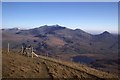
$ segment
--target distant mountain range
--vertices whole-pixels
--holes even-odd
[[[10,48],[15,49],[20,49],[23,43],[24,44],[31,45],[33,46],[35,51],[41,53],[47,53],[51,55],[54,54],[62,54],[60,53],[66,54],[71,53],[78,54],[93,53],[102,54],[117,53],[118,47],[118,35],[114,35],[106,31],[102,33],[97,35],[93,35],[84,31],[80,29],[76,29],[74,30],[64,27],[57,25],[49,26],[45,25],[37,28],[25,30],[19,30],[18,28],[8,29],[2,29],[3,41],[3,48],[5,48],[7,47],[7,43],[10,43]]]

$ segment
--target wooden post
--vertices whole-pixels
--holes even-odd
[[[23,53],[23,45],[22,47],[22,55]]]
[[[47,53],[47,58],[48,56],[48,51]]]
[[[32,49],[32,54],[31,52],[32,55],[32,59],[33,57],[33,46]]]
[[[9,49],[9,42],[8,45],[8,54],[10,52]]]

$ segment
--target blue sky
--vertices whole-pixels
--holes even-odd
[[[118,3],[116,2],[3,2],[2,5],[2,23],[3,28],[10,28],[17,27],[22,29],[26,29],[38,27],[44,25],[53,25],[57,24],[73,29],[79,28],[80,29],[87,31],[91,33],[95,33],[93,32],[99,33],[104,31],[108,31],[113,33],[117,33],[118,29]]]

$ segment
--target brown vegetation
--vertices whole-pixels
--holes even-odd
[[[33,58],[24,56],[15,52],[12,52],[8,53],[5,51],[2,52],[3,56],[3,61],[2,65],[3,71],[2,69],[3,73],[3,78],[52,78],[50,79],[55,78],[60,78],[58,79],[67,78],[78,78],[83,80],[88,78],[94,80],[94,79],[97,80],[104,78],[104,79],[108,79],[108,80],[112,78],[117,79],[118,79],[117,76],[114,75],[109,73],[104,72],[88,67],[84,65],[71,62],[64,61],[51,58],[43,56],[35,57]]]

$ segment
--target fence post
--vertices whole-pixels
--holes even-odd
[[[47,58],[48,56],[48,51],[47,53]]]
[[[10,52],[9,47],[9,42],[8,45],[8,54]]]
[[[32,59],[33,57],[33,46],[32,49],[32,54],[31,52],[32,55]]]
[[[23,45],[22,47],[22,55],[23,53]]]

